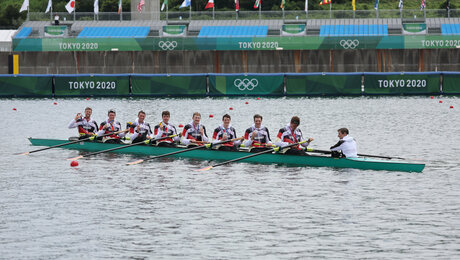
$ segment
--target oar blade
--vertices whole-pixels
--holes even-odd
[[[28,155],[31,153],[29,152],[26,152],[22,153],[16,153],[16,155]]]
[[[141,163],[145,160],[141,159],[139,160],[127,163],[125,164],[128,165],[133,165]]]
[[[70,161],[77,160],[84,157],[85,156],[78,156],[73,158],[69,158],[66,160],[72,160]]]
[[[197,172],[210,170],[214,167],[213,166],[209,166],[201,169],[193,170]]]

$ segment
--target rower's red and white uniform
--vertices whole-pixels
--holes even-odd
[[[358,157],[357,152],[357,147],[356,142],[353,137],[347,135],[340,139],[339,142],[330,148],[331,151],[342,151],[343,154],[348,158]]]
[[[121,131],[122,128],[120,123],[117,121],[109,121],[109,119],[107,119],[107,120],[101,123],[99,130],[97,133],[97,136],[99,136],[107,134],[112,132],[116,132]],[[125,136],[125,133],[121,133],[117,134],[113,134],[108,136],[106,136],[106,138],[119,139]],[[109,126],[105,129],[103,129],[105,125],[107,125]]]
[[[206,133],[206,129],[204,125],[200,124],[199,123],[196,127],[195,124],[194,126],[193,121],[191,122],[185,126],[182,132],[182,136],[181,143],[185,145],[189,145],[191,142],[191,140],[198,141],[208,142],[209,140]],[[203,135],[201,135],[200,130],[200,128],[203,128]],[[204,145],[199,143],[198,143],[198,145]]]
[[[272,144],[269,133],[268,129],[262,125],[258,128],[256,128],[254,124],[250,128],[246,129],[244,137],[245,141],[243,143],[245,147],[266,147],[266,145],[270,145]],[[252,135],[253,131],[257,131],[257,134],[253,139]]]
[[[164,137],[173,135],[177,135],[177,131],[175,126],[171,124],[167,124],[162,121],[157,125],[156,125],[154,129],[154,133],[155,139],[158,139]],[[177,136],[176,137],[163,139],[157,142],[165,142],[170,143],[179,142],[181,137]]]
[[[216,143],[222,140],[225,135],[228,138],[225,140],[233,139],[237,138],[235,129],[230,125],[226,128],[225,128],[223,124],[222,124],[214,130],[213,137],[213,142],[211,143]],[[224,146],[230,146],[228,147],[239,146],[242,142],[238,140],[239,141],[231,142],[227,142],[220,145]]]
[[[152,132],[150,125],[150,124],[145,122],[139,123],[139,119],[137,118],[130,128],[134,130],[132,135],[130,137],[133,143],[137,142],[144,141],[147,139],[150,139]],[[139,125],[139,130],[137,130],[137,128]]]
[[[305,141],[302,134],[301,129],[297,128],[293,131],[289,125],[286,126],[280,129],[277,135],[277,139],[275,143],[275,145],[280,147],[284,147],[290,144]],[[307,142],[301,144],[294,147],[292,148],[295,148],[299,150],[301,150],[300,146],[307,147],[309,144],[308,140]]]
[[[68,127],[69,129],[74,128],[78,128],[79,135],[83,136],[84,135],[90,135],[90,133],[96,133],[96,132],[98,129],[97,123],[92,118],[88,118],[84,117],[77,120],[73,119],[69,124]]]

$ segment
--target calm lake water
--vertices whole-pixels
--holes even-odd
[[[289,259],[296,258],[357,259],[460,259],[460,98],[454,97],[355,97],[349,98],[260,98],[144,99],[0,99],[3,125],[0,168],[0,259],[43,259],[54,258],[77,259],[119,258],[180,259]],[[135,120],[138,110],[147,111],[147,122],[159,123],[162,110],[171,110],[171,121],[177,125],[188,123],[194,111],[200,111],[209,134],[220,122],[223,114],[230,113],[238,135],[251,125],[253,113],[261,113],[273,139],[279,128],[287,124],[291,116],[298,115],[301,119],[300,127],[305,135],[315,138],[312,148],[326,149],[337,142],[337,128],[348,127],[357,141],[360,153],[405,157],[423,160],[427,165],[423,173],[411,173],[346,169],[295,167],[235,163],[205,172],[192,171],[213,164],[207,161],[162,159],[158,161],[131,166],[124,164],[138,158],[132,155],[104,154],[80,160],[80,167],[72,168],[66,158],[78,156],[79,151],[55,149],[24,156],[12,154],[37,149],[29,144],[27,137],[64,139],[76,134],[76,129],[67,129],[67,123],[87,106],[92,106],[97,122],[105,121],[107,109],[115,108],[122,123]]]

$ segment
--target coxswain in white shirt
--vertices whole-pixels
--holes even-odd
[[[138,112],[138,117],[135,121],[130,127],[134,129],[134,133],[131,136],[132,143],[136,143],[144,141],[148,139],[151,139],[152,133],[152,131],[149,123],[145,122],[146,114],[146,113],[142,110]]]
[[[228,140],[237,138],[235,129],[230,125],[231,119],[230,115],[226,114],[222,117],[222,124],[214,130],[212,141],[212,143],[215,143]],[[217,149],[223,151],[237,151],[237,147],[241,144],[241,141],[237,140],[239,141],[233,141],[224,143],[220,145]]]
[[[284,127],[279,130],[275,144],[282,149],[284,147],[288,145],[305,141],[307,141],[299,145],[293,146],[287,149],[283,154],[300,155],[307,155],[304,150],[310,143],[310,142],[314,140],[313,138],[304,139],[303,135],[301,131],[298,127],[300,123],[300,118],[294,115],[291,119],[290,124]]]
[[[108,119],[105,121],[101,123],[99,130],[97,133],[98,138],[99,137],[106,134],[113,133],[121,131],[121,124],[117,121],[115,120],[116,112],[113,110],[109,110],[108,113]],[[116,134],[114,134],[106,136],[102,139],[104,143],[121,143],[120,138],[123,138],[125,134],[126,131]]]
[[[170,112],[168,111],[163,111],[162,114],[162,122],[155,126],[154,131],[155,139],[157,139],[173,135],[177,135],[177,132],[176,127],[169,122],[170,118]],[[164,147],[175,147],[177,142],[181,141],[179,136],[175,136],[175,137],[163,139],[157,142],[157,146]]]
[[[269,133],[268,129],[262,125],[263,116],[257,114],[253,116],[254,124],[249,128],[245,132],[243,145],[250,148],[250,152],[260,152],[266,150],[271,149],[272,144]]]
[[[96,121],[94,121],[91,117],[92,113],[92,109],[90,107],[86,107],[84,111],[85,116],[83,118],[81,114],[82,113],[78,113],[73,120],[69,123],[68,127],[69,129],[74,128],[78,128],[79,138],[80,139],[84,139],[93,136],[97,132],[98,128]]]
[[[209,140],[206,133],[206,129],[205,126],[200,123],[201,118],[201,114],[197,112],[194,112],[192,118],[192,122],[191,122],[185,126],[182,132],[182,134],[181,143],[188,146],[205,145],[203,144],[209,141]]]
[[[356,142],[353,137],[348,136],[349,132],[350,131],[346,128],[341,128],[337,130],[339,139],[338,143],[331,147],[330,149],[332,152],[332,156],[335,157],[344,157],[351,158],[358,157],[357,152],[357,146]]]

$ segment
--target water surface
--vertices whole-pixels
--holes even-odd
[[[0,99],[4,133],[2,139],[0,170],[0,258],[12,259],[39,258],[64,258],[69,259],[102,258],[199,259],[227,259],[270,258],[281,259],[304,258],[452,259],[460,258],[460,198],[459,156],[460,152],[459,123],[460,99],[455,97],[356,97],[352,98],[221,98],[186,99]],[[188,123],[194,111],[201,112],[209,134],[219,124],[223,114],[228,113],[233,117],[232,124],[240,136],[252,123],[252,115],[261,113],[273,139],[278,129],[287,124],[292,115],[299,115],[304,135],[315,138],[312,148],[326,149],[337,141],[337,128],[348,127],[357,141],[360,153],[405,157],[423,160],[427,165],[423,173],[411,173],[363,170],[284,166],[237,163],[219,167],[207,172],[193,172],[214,162],[181,159],[175,160],[167,158],[153,162],[130,166],[124,164],[138,158],[132,155],[104,154],[80,160],[80,166],[72,169],[65,159],[79,155],[79,151],[58,149],[22,156],[11,154],[32,150],[27,137],[64,139],[76,134],[76,129],[67,129],[67,123],[87,106],[92,106],[97,122],[105,120],[107,109],[117,109],[117,119],[123,123],[134,120],[139,110],[146,110],[148,123],[159,123],[162,110],[170,110],[175,125]]]

